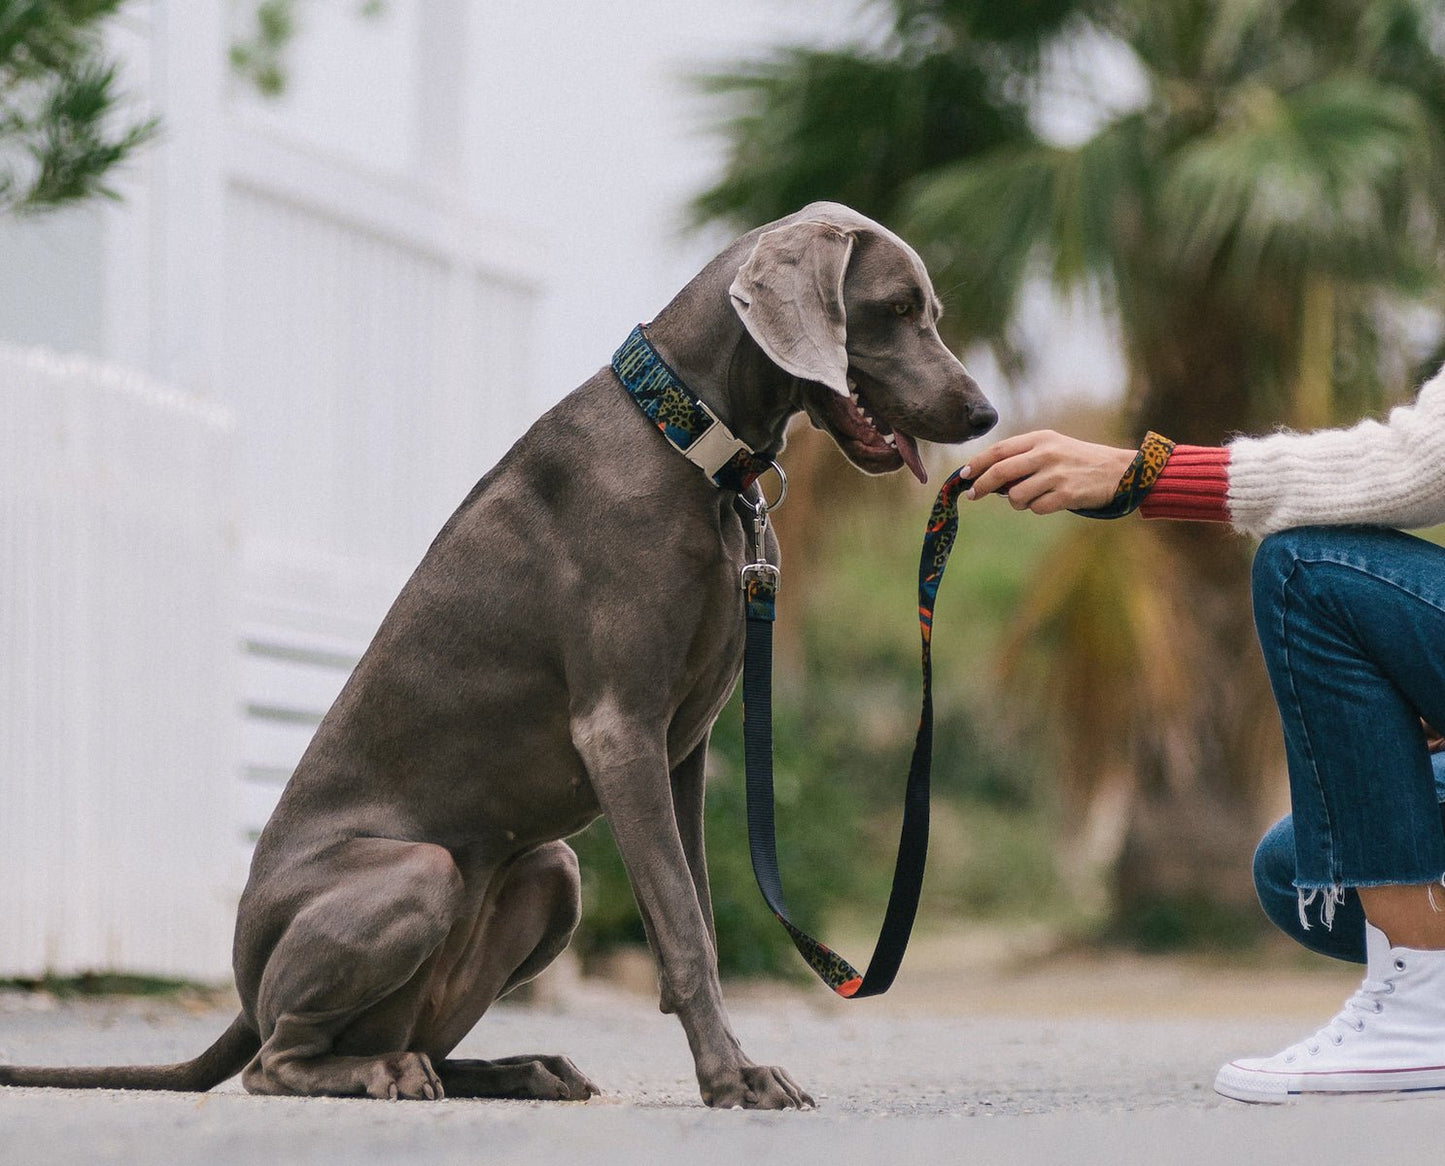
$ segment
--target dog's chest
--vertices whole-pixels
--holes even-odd
[[[716,560],[685,599],[696,613],[686,648],[677,693],[677,701],[668,732],[669,760],[674,764],[688,755],[705,737],[733,692],[742,668],[746,634],[740,572],[744,563],[744,540],[740,531],[720,541]]]

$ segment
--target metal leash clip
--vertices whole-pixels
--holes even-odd
[[[760,484],[757,502],[740,494],[740,499],[752,512],[750,542],[754,560],[741,569],[741,583],[749,620],[774,621],[776,598],[780,583],[780,570],[766,560],[765,539],[769,513],[781,507],[787,495],[788,485],[786,474],[776,462],[771,462],[770,467],[780,480],[780,490],[777,499],[769,503]]]

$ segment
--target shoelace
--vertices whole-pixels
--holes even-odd
[[[1312,1036],[1291,1047],[1284,1054],[1285,1062],[1293,1062],[1304,1051],[1311,1055],[1318,1055],[1326,1040],[1336,1047],[1342,1044],[1348,1032],[1360,1033],[1365,1028],[1365,1017],[1377,1015],[1384,1010],[1381,997],[1394,992],[1393,980],[1375,981],[1367,979],[1345,1003],[1340,1012]]]

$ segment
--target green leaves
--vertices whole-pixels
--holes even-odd
[[[283,95],[289,82],[288,53],[301,25],[297,10],[298,0],[251,0],[254,11],[254,19],[250,33],[232,42],[229,52],[229,63],[236,74],[253,85],[263,97],[274,98]],[[355,11],[362,19],[377,20],[389,14],[387,0],[354,0]]]
[[[905,233],[918,241],[940,285],[950,289],[950,309],[974,339],[997,339],[1004,334],[1023,283],[1043,265],[1061,287],[1092,277],[1115,280],[1115,260],[1128,250],[1130,237],[1138,233],[1144,198],[1140,148],[1144,125],[1138,116],[1121,117],[1079,148],[1061,148],[1039,143],[993,153],[978,160],[960,163],[919,179],[912,186],[903,212]]]
[[[30,212],[62,206],[96,195],[113,196],[105,177],[157,131],[155,119],[126,117],[120,114],[115,67],[102,56],[97,26],[115,12],[123,0],[0,0],[0,211]]]
[[[296,32],[294,0],[260,0],[256,7],[254,29],[247,38],[235,41],[230,48],[229,57],[232,68],[238,75],[250,81],[263,96],[274,97],[284,92],[287,81],[285,53]]]

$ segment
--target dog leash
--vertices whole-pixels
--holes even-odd
[[[782,486],[778,499],[770,505],[761,494],[757,503],[743,495],[739,497],[752,512],[751,546],[754,561],[742,569],[742,584],[746,607],[746,640],[743,677],[747,821],[753,870],[763,897],[807,963],[834,992],[848,999],[879,995],[891,987],[906,949],[920,896],[927,854],[933,721],[931,662],[931,629],[938,587],[955,540],[958,523],[958,496],[972,484],[957,471],[943,485],[933,507],[923,541],[919,572],[919,607],[923,684],[922,709],[905,792],[903,819],[891,892],[883,921],[866,973],[860,974],[847,960],[794,924],[786,909],[778,865],[775,833],[771,702],[772,634],[780,571],[765,560],[764,541],[769,512],[778,508],[786,496],[786,478],[778,471]]]
[[[881,994],[891,986],[906,950],[921,890],[927,853],[933,719],[932,700],[931,629],[939,584],[955,541],[959,518],[958,497],[973,484],[959,469],[941,487],[925,531],[919,567],[919,613],[922,650],[922,709],[905,792],[904,812],[893,882],[883,924],[866,972],[861,975],[845,959],[792,923],[785,907],[776,853],[772,764],[771,688],[772,629],[779,579],[779,570],[766,561],[763,541],[770,511],[781,506],[788,486],[780,468],[773,465],[783,485],[777,501],[769,504],[761,493],[756,503],[742,494],[740,498],[752,512],[752,562],[741,571],[746,605],[746,640],[744,670],[744,732],[749,838],[754,873],[764,898],[807,963],[835,993],[849,999]],[[1102,508],[1073,510],[1083,517],[1109,519],[1125,516],[1138,508],[1169,459],[1175,443],[1151,430],[1117,486],[1114,497]]]
[[[787,494],[787,479],[780,467],[736,437],[706,403],[694,394],[653,347],[642,324],[637,326],[613,356],[612,368],[623,388],[669,443],[719,487],[736,491],[740,502],[752,511],[752,562],[743,568],[741,579],[746,605],[746,640],[744,666],[744,739],[749,837],[753,869],[762,894],[808,964],[837,993],[847,999],[881,994],[890,987],[906,950],[922,886],[927,849],[932,739],[931,627],[938,586],[955,539],[958,522],[957,497],[973,484],[956,471],[940,489],[925,533],[919,571],[919,613],[922,644],[923,698],[919,726],[905,793],[904,814],[892,888],[883,923],[866,974],[861,975],[846,960],[796,926],[787,915],[777,861],[773,793],[771,697],[772,632],[780,572],[765,559],[764,542],[769,512],[781,506]],[[1106,507],[1074,512],[1092,518],[1117,518],[1136,510],[1166,463],[1174,444],[1151,431]],[[752,501],[746,492],[767,468],[775,470],[782,485],[776,502]]]

